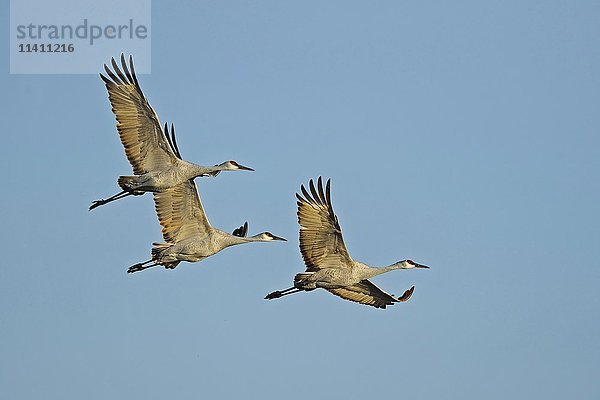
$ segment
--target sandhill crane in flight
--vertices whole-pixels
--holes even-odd
[[[312,179],[309,183],[310,193],[301,185],[302,196],[297,193],[298,219],[300,226],[300,248],[306,268],[306,272],[297,274],[294,279],[294,286],[285,290],[273,292],[267,295],[264,299],[275,299],[289,294],[323,288],[344,299],[379,308],[384,308],[397,302],[407,301],[412,295],[414,286],[407,290],[401,297],[397,298],[383,291],[367,279],[397,269],[430,268],[409,260],[400,261],[389,266],[376,268],[352,259],[346,249],[338,219],[333,210],[330,194],[330,180],[328,180],[324,192],[321,177],[319,177],[316,189]]]
[[[216,176],[220,171],[235,170],[253,170],[234,161],[227,161],[214,166],[203,166],[182,160],[175,138],[175,131],[172,124],[170,136],[166,124],[163,132],[157,115],[148,102],[141,89],[135,73],[132,57],[130,55],[128,68],[123,54],[121,54],[121,69],[113,57],[111,61],[114,72],[104,64],[107,76],[99,73],[106,86],[113,112],[117,121],[117,129],[127,157],[133,168],[134,176],[120,176],[117,181],[122,191],[108,198],[94,201],[89,208],[91,210],[101,205],[132,195],[141,195],[146,192],[159,192],[196,177],[207,176]]]
[[[128,269],[129,273],[137,272],[154,266],[161,265],[168,269],[173,269],[182,261],[197,262],[217,253],[226,248],[235,245],[254,242],[286,241],[286,239],[276,236],[269,232],[264,232],[250,237],[246,237],[248,227],[247,222],[231,234],[212,227],[209,222],[202,205],[194,180],[191,179],[176,186],[154,194],[155,207],[162,230],[163,237],[166,243],[153,243],[151,260],[133,265]]]

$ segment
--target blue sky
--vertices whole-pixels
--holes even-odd
[[[116,192],[116,177],[131,172],[118,139],[104,86],[96,75],[9,75],[8,39],[3,42],[0,104],[4,118],[1,165],[3,172],[0,289],[0,397],[13,399],[200,398],[445,398],[450,399],[561,398],[596,399],[600,394],[599,249],[600,107],[599,3],[588,1],[467,1],[293,2],[289,1],[152,3],[152,74],[139,76],[141,86],[163,122],[175,122],[182,156],[204,165],[232,159],[256,169],[197,181],[206,210],[213,225],[229,231],[249,220],[251,234],[266,230],[289,239],[288,243],[263,243],[233,247],[198,264],[184,264],[172,271],[157,268],[133,275],[126,274],[127,266],[148,259],[151,243],[162,239],[150,196],[128,199],[88,212],[90,201]],[[407,258],[432,266],[430,270],[395,271],[372,280],[386,291],[398,294],[415,284],[412,300],[381,311],[345,301],[319,290],[268,302],[262,298],[272,290],[290,287],[294,273],[302,271],[294,195],[301,184],[321,175],[332,178],[332,198],[352,257],[379,267]],[[0,23],[8,27],[8,3]]]

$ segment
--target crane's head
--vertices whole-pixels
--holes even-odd
[[[288,241],[284,238],[276,236],[269,232],[263,232],[261,233],[256,235],[251,238],[255,241],[262,241],[266,242],[271,241]]]
[[[235,161],[231,160],[218,165],[224,170],[243,170],[254,171],[254,169],[239,164]]]
[[[416,263],[409,259],[407,260],[400,261],[396,264],[402,269],[422,268],[426,268],[428,269],[430,267],[420,264]]]

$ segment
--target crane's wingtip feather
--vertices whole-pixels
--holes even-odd
[[[397,299],[400,302],[405,302],[408,300],[409,300],[413,293],[415,288],[415,286],[412,286],[412,287],[404,292],[404,294]]]

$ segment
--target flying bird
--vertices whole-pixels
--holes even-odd
[[[410,260],[403,260],[386,267],[373,267],[352,259],[344,243],[341,229],[336,215],[333,210],[330,193],[330,178],[327,182],[324,191],[321,176],[315,188],[312,178],[309,183],[310,192],[301,184],[302,195],[296,193],[298,209],[297,215],[300,228],[300,249],[306,268],[306,272],[296,274],[293,287],[268,294],[264,299],[273,299],[302,291],[311,291],[317,288],[323,288],[344,299],[379,308],[384,308],[395,303],[407,301],[413,294],[414,286],[409,289],[401,296],[397,298],[383,291],[373,284],[369,279],[378,275],[397,269],[430,268]]]
[[[163,132],[158,116],[148,102],[139,85],[134,68],[133,60],[130,55],[128,67],[123,54],[121,54],[121,68],[113,57],[111,61],[113,71],[105,64],[104,69],[108,77],[99,73],[106,86],[110,102],[117,121],[117,129],[127,157],[133,168],[134,176],[120,176],[117,181],[122,191],[110,197],[94,201],[89,208],[90,210],[113,201],[132,195],[141,195],[147,192],[160,192],[196,177],[215,176],[221,171],[236,170],[253,170],[234,161],[228,161],[212,166],[202,166],[183,160],[176,143],[174,128],[172,124],[170,135],[166,123]]]
[[[286,241],[286,239],[276,236],[269,232],[264,232],[247,238],[248,222],[230,234],[211,226],[202,205],[194,179],[191,179],[176,186],[154,194],[155,207],[162,230],[163,237],[166,243],[153,243],[151,260],[133,265],[128,269],[129,273],[137,272],[158,265],[171,269],[177,267],[181,261],[197,262],[213,255],[228,247],[235,245],[254,242]]]

